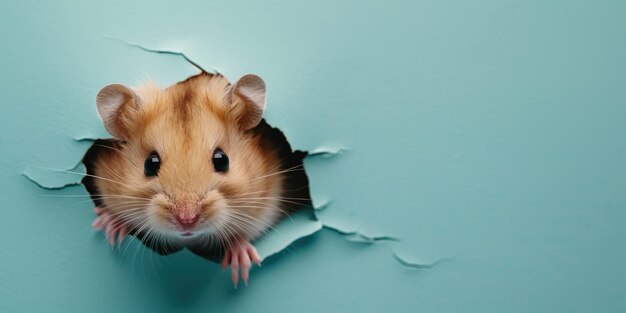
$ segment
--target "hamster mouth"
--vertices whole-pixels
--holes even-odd
[[[178,224],[175,231],[178,235],[185,237],[189,237],[199,233],[200,230],[198,228],[194,227],[180,227]]]

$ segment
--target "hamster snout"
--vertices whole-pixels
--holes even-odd
[[[154,212],[148,210],[150,215],[154,216],[157,220],[157,224],[161,224],[163,228],[172,230],[176,235],[188,236],[203,233],[208,234],[214,229],[217,223],[218,212],[224,209],[225,205],[222,195],[218,191],[214,190],[200,197],[196,196],[195,197],[189,196],[170,197],[164,194],[155,195],[156,203]]]

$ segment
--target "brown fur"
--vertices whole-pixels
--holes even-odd
[[[203,73],[164,89],[150,83],[133,90],[139,100],[137,106],[125,105],[120,111],[119,122],[126,138],[106,142],[93,159],[91,174],[97,176],[93,180],[97,194],[92,194],[97,201],[137,232],[152,233],[155,238],[168,240],[175,242],[180,239],[175,215],[199,213],[200,219],[196,227],[198,232],[204,233],[203,240],[215,240],[223,245],[235,239],[255,240],[284,214],[283,188],[286,174],[274,174],[285,169],[278,151],[257,129],[243,130],[239,125],[241,106],[237,103],[231,103],[228,96],[229,82],[222,76]],[[227,174],[214,171],[212,160],[213,152],[218,146],[229,156],[230,164]],[[161,167],[157,177],[145,177],[144,172],[144,161],[154,150],[160,155]]]

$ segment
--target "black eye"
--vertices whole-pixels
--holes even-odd
[[[152,152],[149,156],[145,161],[144,166],[144,172],[147,177],[156,176],[157,176],[158,172],[160,168],[160,159],[159,155],[155,152]]]
[[[227,155],[219,148],[218,148],[214,151],[212,160],[214,165],[215,171],[224,173],[228,171],[229,165],[229,160]]]

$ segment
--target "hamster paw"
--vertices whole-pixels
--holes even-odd
[[[115,246],[116,238],[118,243],[120,246],[123,240],[128,233],[128,228],[125,223],[113,217],[113,215],[103,208],[99,207],[95,207],[94,210],[97,216],[95,220],[92,225],[96,229],[105,231],[105,236],[111,247]]]
[[[237,288],[239,277],[239,272],[241,269],[241,277],[246,287],[249,279],[249,271],[252,263],[261,266],[261,258],[253,245],[246,241],[244,242],[237,242],[230,246],[227,250],[221,263],[221,265],[223,270],[230,266],[232,279],[235,289]]]

